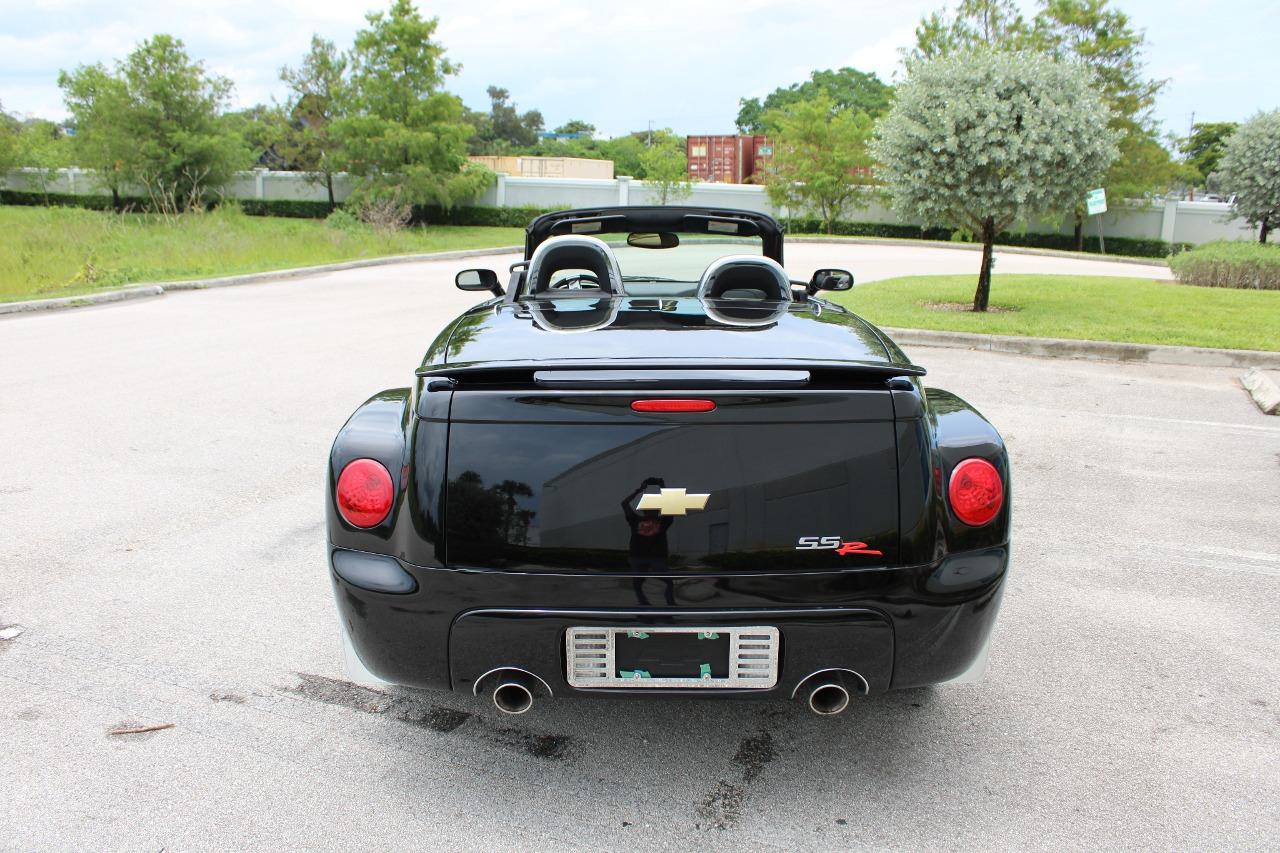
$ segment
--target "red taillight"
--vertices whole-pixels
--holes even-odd
[[[631,405],[632,410],[638,412],[709,412],[715,410],[716,406],[715,401],[704,399],[649,399],[633,401]]]
[[[374,460],[365,458],[352,461],[343,469],[338,479],[336,490],[337,505],[340,513],[347,522],[357,527],[368,528],[377,525],[388,516],[394,501],[394,491],[391,477],[385,466]]]
[[[961,461],[952,471],[948,492],[951,509],[960,520],[969,526],[982,526],[991,521],[1000,511],[1003,501],[1003,486],[999,472],[985,459],[971,458]]]

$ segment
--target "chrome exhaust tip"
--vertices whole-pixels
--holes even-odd
[[[518,681],[503,681],[496,686],[492,694],[492,701],[499,711],[512,715],[523,714],[532,708],[534,696],[528,686]]]
[[[852,696],[870,694],[869,686],[865,678],[854,670],[842,668],[829,668],[814,672],[802,679],[796,686],[791,695],[793,699],[807,701],[809,708],[814,713],[823,716],[833,716],[843,713],[850,705]]]
[[[808,702],[810,710],[819,715],[830,716],[839,714],[846,710],[850,703],[850,693],[841,685],[834,682],[827,682],[816,685],[809,694]]]

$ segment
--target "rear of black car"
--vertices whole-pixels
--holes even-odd
[[[979,663],[995,618],[1008,560],[1008,465],[998,434],[962,400],[922,388],[916,371],[882,364],[810,365],[794,362],[772,366],[652,369],[571,365],[428,373],[414,390],[389,391],[366,404],[340,433],[331,458],[329,516],[332,576],[349,649],[370,673],[392,683],[490,693],[504,710],[525,710],[525,696],[694,694],[716,696],[809,698],[817,711],[841,711],[840,697],[940,682],[961,676]],[[351,525],[337,495],[345,470],[360,459],[373,459],[387,472],[391,508],[384,520],[367,526]],[[1001,503],[983,524],[964,523],[949,505],[948,488],[968,460],[979,460],[996,473]]]

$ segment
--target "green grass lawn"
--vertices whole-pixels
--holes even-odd
[[[1280,351],[1280,292],[1199,287],[1139,278],[1088,277],[997,274],[993,276],[990,304],[992,311],[984,314],[950,308],[971,305],[976,284],[975,275],[905,277],[859,285],[847,293],[833,295],[835,300],[882,326],[1012,335]]]
[[[363,226],[343,231],[313,220],[247,216],[234,209],[184,216],[172,225],[152,216],[110,213],[72,208],[0,206],[0,302],[75,295],[136,283],[188,279],[262,271],[389,255],[523,244],[523,229],[496,227],[433,226],[382,234]]]

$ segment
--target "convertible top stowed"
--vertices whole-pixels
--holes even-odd
[[[360,406],[337,435],[330,455],[327,511],[330,571],[352,680],[483,693],[504,713],[522,713],[544,697],[663,695],[799,699],[819,714],[838,714],[857,696],[972,677],[981,672],[1005,584],[1010,552],[1009,458],[998,432],[963,399],[923,384],[924,373],[879,328],[823,296],[854,286],[850,270],[819,268],[803,283],[781,266],[783,229],[764,213],[689,207],[609,207],[541,215],[528,226],[525,262],[515,265],[505,290],[495,270],[463,270],[454,283],[485,298],[448,325],[428,348],[411,386],[382,391]]]

